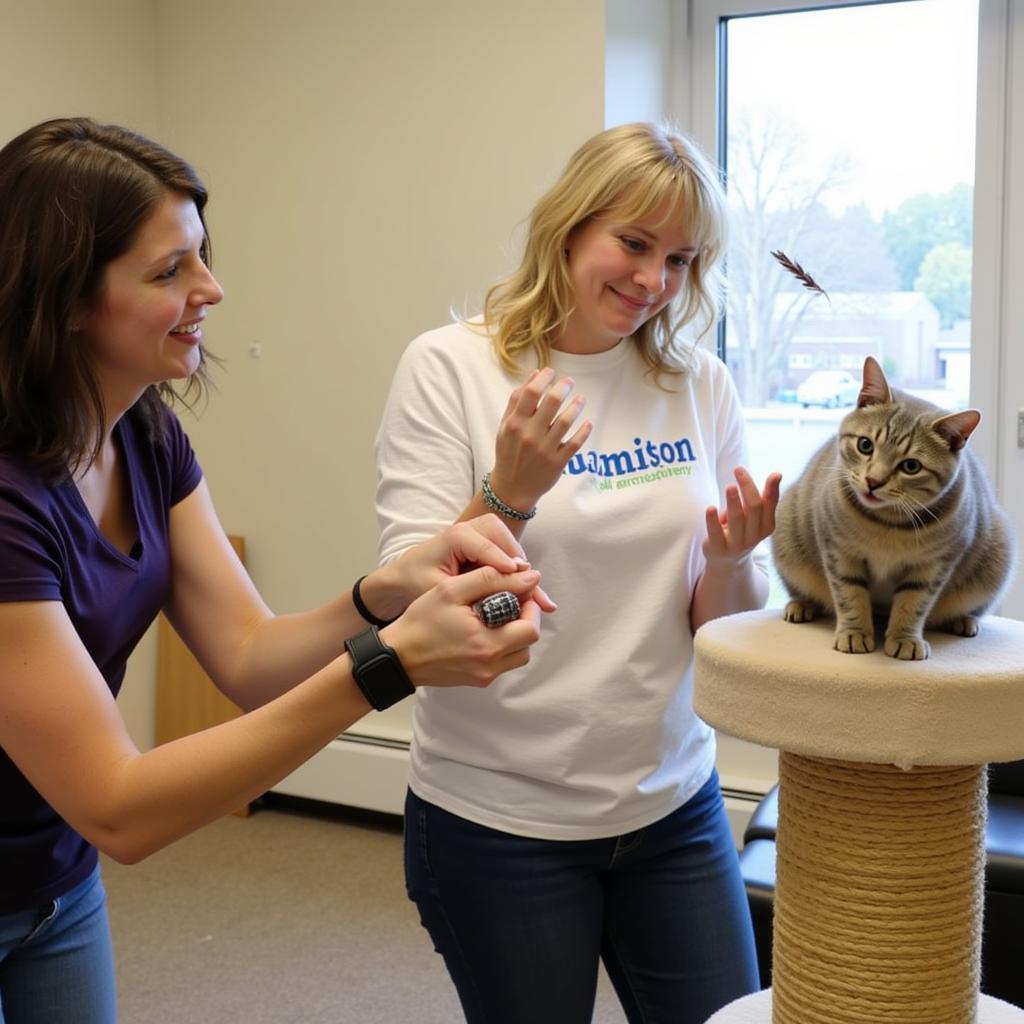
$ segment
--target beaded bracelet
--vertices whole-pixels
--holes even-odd
[[[536,506],[527,512],[523,512],[513,508],[501,500],[492,489],[490,483],[490,472],[483,477],[481,490],[484,502],[486,506],[510,519],[521,521],[531,520],[536,514]]]

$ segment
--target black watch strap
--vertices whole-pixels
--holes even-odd
[[[351,657],[353,675],[357,684],[367,700],[375,710],[382,711],[415,692],[414,687],[404,669],[395,650],[382,641],[375,626],[371,626],[364,631],[346,640],[345,647]]]

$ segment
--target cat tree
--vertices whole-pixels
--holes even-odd
[[[931,658],[920,662],[898,662],[880,651],[855,656],[832,651],[832,623],[787,624],[778,609],[727,616],[704,625],[696,635],[695,702],[698,713],[721,732],[781,750],[772,989],[741,999],[715,1014],[709,1024],[1019,1024],[1024,1024],[1024,1010],[978,993],[985,855],[986,763],[1024,758],[1024,622],[994,617],[983,620],[980,636],[969,639],[930,633]]]

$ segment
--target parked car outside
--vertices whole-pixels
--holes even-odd
[[[805,408],[815,404],[830,408],[853,405],[858,397],[862,383],[846,371],[823,370],[813,372],[797,386],[797,399]]]

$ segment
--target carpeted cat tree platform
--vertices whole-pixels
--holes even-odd
[[[920,662],[901,662],[876,652],[853,656],[832,651],[833,622],[786,624],[779,609],[729,616],[704,625],[696,635],[695,700],[698,713],[721,732],[781,750],[772,989],[738,1000],[710,1018],[721,1024],[1024,1024],[1024,1010],[978,993],[985,857],[986,763],[1024,759],[1024,622],[996,617],[984,618],[980,636],[968,639],[930,632],[931,658]]]

